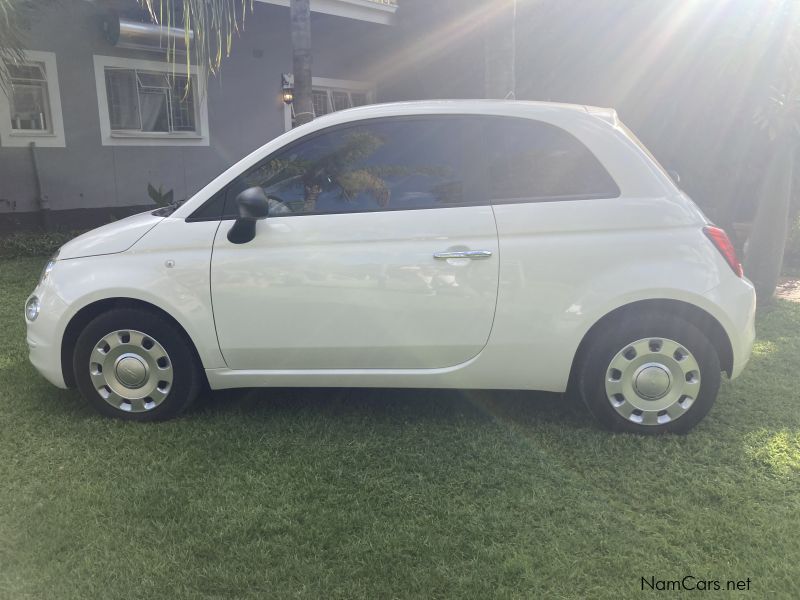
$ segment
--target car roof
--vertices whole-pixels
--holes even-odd
[[[480,99],[465,99],[461,100],[433,100],[398,102],[368,105],[342,110],[316,118],[311,124],[314,129],[366,119],[391,116],[445,114],[482,114],[533,118],[541,116],[557,114],[563,118],[584,118],[588,115],[602,119],[612,124],[617,124],[617,115],[614,109],[583,105],[552,102]]]

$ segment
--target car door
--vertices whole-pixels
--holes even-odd
[[[255,239],[239,245],[226,239],[234,221],[224,219],[216,234],[211,265],[211,284],[215,322],[221,351],[231,369],[423,369],[456,366],[476,356],[487,343],[494,315],[498,282],[498,240],[492,210],[471,166],[477,128],[464,117],[441,116],[375,119],[327,129],[310,135],[273,154],[232,183],[225,192],[226,214],[234,210],[234,197],[246,187],[262,186],[270,202],[270,217],[257,222]]]

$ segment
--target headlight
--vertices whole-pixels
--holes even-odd
[[[34,321],[38,316],[40,309],[40,302],[37,296],[31,296],[26,303],[25,308],[25,312],[26,316],[29,321]]]
[[[48,277],[50,273],[53,269],[56,263],[57,257],[57,252],[46,264],[42,271],[41,276],[40,274],[39,284],[43,283]]]

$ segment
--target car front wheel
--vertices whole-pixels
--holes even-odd
[[[73,368],[78,387],[84,397],[102,414],[127,420],[152,421],[170,419],[186,409],[195,399],[201,388],[201,376],[193,350],[184,334],[168,320],[154,313],[137,309],[116,309],[100,315],[88,324],[77,340],[73,357]]]
[[[700,329],[679,317],[666,314],[642,313],[620,321],[605,323],[593,335],[585,352],[578,379],[579,392],[587,407],[604,426],[613,430],[648,434],[665,432],[684,433],[691,429],[708,413],[716,398],[720,383],[720,364],[716,350]]]

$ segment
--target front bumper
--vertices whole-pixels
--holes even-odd
[[[39,373],[52,384],[63,389],[67,387],[62,370],[61,357],[61,342],[63,335],[63,317],[67,310],[67,306],[45,282],[37,286],[31,295],[38,296],[41,306],[38,316],[35,321],[31,321],[26,318],[27,332],[26,339],[29,351],[29,360]]]

